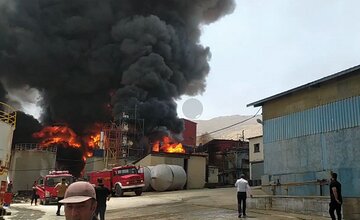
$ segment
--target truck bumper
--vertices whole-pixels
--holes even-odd
[[[145,186],[145,184],[139,184],[135,185],[127,186],[123,186],[120,188],[128,190],[137,188],[141,188]]]

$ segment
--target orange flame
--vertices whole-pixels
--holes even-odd
[[[86,129],[84,133],[85,133],[85,136],[83,136],[83,143],[84,143],[90,148],[96,148],[99,146],[100,140],[100,132],[103,127],[103,124],[99,123],[96,123]]]
[[[72,129],[65,126],[49,126],[45,127],[40,131],[33,134],[33,137],[36,138],[41,139],[40,146],[47,147],[54,144],[60,144],[64,143],[68,145],[68,146],[75,147],[79,148],[81,145],[75,133]]]
[[[100,134],[96,134],[98,135],[90,135],[89,139],[88,144],[89,147],[94,148],[98,146],[99,146],[100,140]]]
[[[162,140],[163,141],[156,141],[153,145],[153,146],[152,150],[155,152],[160,152],[173,153],[185,153],[185,149],[183,147],[181,143],[173,143],[171,138],[167,136],[164,136]]]

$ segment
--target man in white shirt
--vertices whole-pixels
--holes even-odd
[[[235,186],[237,188],[237,192],[238,210],[238,217],[241,218],[241,215],[246,216],[246,202],[247,194],[249,194],[251,198],[252,197],[251,190],[247,180],[245,180],[245,175],[243,174],[241,174],[239,179],[236,181]],[[242,203],[242,208],[241,205],[241,201]]]

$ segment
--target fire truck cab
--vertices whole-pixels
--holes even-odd
[[[144,168],[131,165],[121,166],[115,167],[110,170],[96,171],[88,173],[88,179],[91,184],[97,185],[97,179],[102,177],[104,186],[108,188],[114,195],[119,197],[123,196],[123,192],[133,191],[139,197],[142,193],[142,189],[145,185],[144,180]]]
[[[68,185],[74,182],[74,176],[73,176],[67,171],[49,171],[49,174],[39,178],[38,180],[38,184],[36,188],[37,192],[37,196],[38,195],[40,200],[40,204],[46,205],[52,203],[56,203],[57,201],[57,193],[55,189],[56,184],[61,182],[62,178],[65,178]]]

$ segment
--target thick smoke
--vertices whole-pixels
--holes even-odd
[[[0,83],[0,102],[2,102],[6,103],[7,101],[7,93],[3,86],[1,82]]]
[[[32,135],[32,134],[41,130],[42,129],[42,125],[32,116],[18,110],[17,115],[16,124],[16,128],[14,132],[13,142],[14,144],[23,143],[34,143],[37,141]]]
[[[201,25],[208,24],[233,11],[235,5],[233,0],[77,0],[0,0],[0,81],[8,88],[14,90],[26,87],[35,88],[40,92],[42,99],[38,104],[43,107],[42,121],[47,124],[56,123],[67,123],[80,134],[84,131],[84,128],[95,122],[109,121],[114,116],[118,116],[127,108],[137,109],[140,117],[145,119],[146,131],[151,131],[154,127],[163,126],[176,133],[183,129],[181,121],[177,117],[175,100],[184,94],[195,95],[205,90],[205,79],[209,71],[208,61],[210,57],[209,49],[199,44],[200,31]]]

